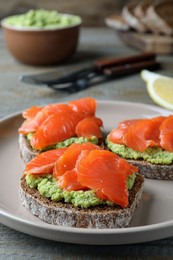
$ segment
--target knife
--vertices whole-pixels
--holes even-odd
[[[153,53],[143,53],[138,55],[125,57],[111,58],[102,59],[98,60],[90,67],[79,70],[57,78],[57,71],[53,72],[45,73],[34,75],[25,75],[20,77],[20,81],[27,83],[39,85],[46,85],[51,88],[57,90],[74,91],[78,91],[86,88],[92,85],[118,77],[135,73],[140,71],[143,69],[156,69],[160,65],[156,61],[156,55]]]

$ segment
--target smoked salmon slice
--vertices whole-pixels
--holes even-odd
[[[141,120],[139,119],[135,119],[131,120],[126,120],[122,122],[119,123],[118,128],[114,129],[112,129],[108,136],[108,140],[115,143],[119,144],[123,144],[123,140],[124,136],[128,129],[130,125],[132,125]]]
[[[110,201],[111,201],[125,208],[128,204],[128,193],[126,181],[127,179],[127,175],[131,174],[135,168],[132,169],[130,165],[123,159],[109,151],[103,150],[86,150],[81,152],[78,161],[77,159],[76,169],[78,177],[78,181],[84,186],[96,191],[99,197],[99,190],[101,193],[101,199],[104,194]],[[127,171],[127,165],[129,165],[128,170],[128,174]],[[125,167],[125,172],[124,170]]]
[[[103,124],[102,120],[96,117],[95,118],[96,106],[96,100],[93,98],[87,97],[72,101],[67,104],[63,104],[59,103],[57,104],[52,104],[42,107],[34,106],[28,109],[23,112],[23,117],[26,119],[18,130],[19,134],[26,135],[29,133],[33,134],[31,140],[30,138],[30,143],[33,148],[37,150],[41,150],[49,146],[53,145],[57,143],[65,140],[71,137],[87,137],[89,138],[95,136],[98,138],[102,138],[101,127]],[[78,123],[81,121],[81,124]]]
[[[55,164],[53,175],[56,179],[57,178],[62,175],[67,171],[73,170],[75,168],[76,162],[82,150],[103,149],[102,148],[94,144],[88,142],[88,143],[79,144],[75,143],[68,147],[68,148],[63,155],[59,159]]]
[[[111,130],[111,131],[108,136],[108,141],[119,144],[123,144],[133,149],[138,151],[143,152],[149,147],[153,147],[160,146],[160,128],[163,123],[164,122],[166,117],[162,116],[158,116],[150,119],[142,119],[126,120],[120,123],[119,122],[118,128]]]
[[[67,139],[76,135],[75,132],[76,126],[81,119],[80,115],[73,111],[68,112],[66,111],[67,112],[62,112],[56,113],[48,117],[37,130],[34,134],[31,140],[31,143],[32,147],[38,150],[57,143]]]
[[[77,173],[75,169],[76,162],[81,152],[81,151],[86,150],[101,149],[100,147],[94,144],[87,142],[89,143],[77,144],[73,143],[55,163],[53,174],[53,177],[57,179],[58,181],[58,186],[65,189],[70,190],[82,190],[86,189],[86,187],[80,184],[80,183],[77,179]]]
[[[135,150],[142,152],[144,152],[148,146],[149,147],[160,146],[160,138],[159,140],[160,131],[159,129],[161,124],[165,118],[166,117],[161,116],[159,117],[158,117],[150,119],[144,119],[131,125],[126,132],[124,136],[124,144],[129,147],[130,147]]]
[[[42,174],[52,174],[53,172],[54,164],[61,155],[65,152],[67,148],[59,148],[61,149],[54,150],[50,150],[43,153],[39,154],[34,158],[27,164],[25,169],[24,172],[26,174],[37,174],[35,175]]]
[[[170,152],[173,152],[173,115],[171,115],[167,117],[163,122],[160,127],[160,141],[161,147]]]
[[[80,121],[76,127],[76,133],[78,137],[85,137],[90,138],[94,136],[98,138],[102,138],[102,135],[100,127],[104,126],[103,125],[103,123],[101,119],[96,117],[87,117]]]
[[[29,108],[22,113],[23,118],[28,119],[26,120],[30,120],[34,118],[38,112],[42,110],[44,108],[42,107],[37,106],[33,106]]]
[[[35,116],[29,120],[24,121],[24,122],[20,128],[19,129],[19,133],[24,134],[35,132],[44,122],[44,121],[48,119],[48,117],[54,114],[57,114],[63,112],[70,112],[72,111],[70,107],[68,105],[64,104],[50,104],[43,108],[35,114]],[[26,113],[27,114],[28,114],[27,110]],[[30,111],[29,113],[31,113]],[[24,113],[25,115],[25,112]]]
[[[68,102],[69,105],[74,111],[82,113],[85,116],[94,116],[96,111],[96,101],[95,99],[90,97],[85,97],[87,98],[83,98],[76,100]]]
[[[73,191],[83,190],[87,190],[88,188],[86,187],[81,185],[77,178],[77,173],[75,169],[73,169],[69,171],[66,171],[63,175],[59,176],[58,181],[58,187],[61,188],[65,189],[69,191],[75,190]]]
[[[33,132],[35,132],[42,124],[48,117],[56,113],[63,112],[69,112],[72,110],[67,106],[69,105],[63,104],[50,104],[45,107],[37,113],[36,114],[34,118],[30,121],[30,120],[25,121],[21,127],[20,129],[19,127],[19,133],[25,134]]]
[[[27,164],[24,173],[27,174],[35,174],[37,177],[41,174],[51,174],[57,181],[57,186],[60,188],[71,191],[84,190],[94,190],[99,198],[106,200],[109,200],[120,206],[125,207],[128,205],[127,177],[134,172],[139,171],[135,166],[131,165],[126,161],[113,153],[109,151],[104,150],[98,146],[91,143],[84,143],[82,144],[73,144],[69,147],[45,152],[38,155]]]

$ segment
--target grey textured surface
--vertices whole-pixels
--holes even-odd
[[[61,102],[72,99],[76,99],[85,96],[91,96],[101,100],[119,100],[151,104],[154,104],[147,94],[145,84],[141,79],[139,74],[122,78],[98,85],[92,87],[83,91],[73,94],[67,94],[53,91],[47,87],[30,85],[22,83],[18,80],[20,75],[49,71],[57,69],[58,73],[62,74],[68,71],[86,66],[99,58],[110,56],[124,56],[138,53],[137,51],[126,47],[116,36],[113,31],[106,28],[100,29],[91,28],[93,29],[82,29],[78,51],[74,57],[67,63],[60,66],[46,68],[42,67],[34,67],[21,64],[14,60],[7,50],[3,40],[2,32],[0,35],[0,116],[1,118],[10,114],[24,109],[35,104],[40,105],[56,102]],[[154,257],[154,259],[172,259],[173,255],[173,238],[166,239],[147,243],[131,245],[111,246],[89,246],[60,243],[46,240],[30,236],[13,230],[3,225],[0,225],[0,259],[92,259],[119,259],[122,255],[126,259],[137,259]],[[158,59],[162,64],[162,69],[158,72],[168,75],[172,75],[173,67],[173,56],[159,56]]]

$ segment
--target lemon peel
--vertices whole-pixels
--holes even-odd
[[[141,77],[146,83],[147,90],[149,95],[154,102],[159,105],[167,109],[172,110],[173,110],[173,78],[156,73],[146,70],[142,70],[141,73]]]

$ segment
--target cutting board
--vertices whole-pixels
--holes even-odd
[[[143,51],[149,51],[154,52],[160,54],[173,54],[173,35],[171,36],[162,35],[158,35],[151,33],[141,33],[131,30],[128,25],[124,22],[123,18],[119,15],[113,15],[106,18],[105,17],[105,22],[107,26],[115,30],[115,31],[124,42],[129,45]]]

